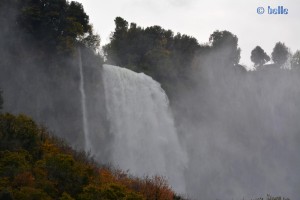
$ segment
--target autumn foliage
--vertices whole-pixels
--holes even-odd
[[[98,199],[115,200],[163,200],[174,199],[175,195],[164,178],[159,176],[139,178],[130,175],[124,171],[101,166],[92,160],[86,153],[75,151],[62,140],[48,134],[45,129],[36,125],[34,121],[24,115],[14,116],[10,114],[2,114],[0,117],[0,200],[19,199],[26,200],[39,199],[52,200],[50,199],[69,200],[75,199],[82,200]]]

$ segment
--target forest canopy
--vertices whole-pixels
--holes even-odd
[[[162,84],[163,88],[168,92],[177,87],[179,83],[183,84],[187,84],[189,75],[199,63],[195,63],[195,58],[203,57],[202,62],[207,62],[206,55],[214,55],[214,60],[218,61],[213,65],[228,66],[238,66],[240,58],[240,49],[238,46],[238,40],[237,36],[228,31],[216,31],[211,35],[207,44],[200,44],[194,37],[179,33],[175,34],[172,30],[167,30],[157,25],[143,28],[134,23],[129,24],[126,20],[120,17],[115,17],[115,29],[111,35],[110,42],[103,47],[105,59],[107,63],[125,67],[137,72],[143,72],[152,77]]]
[[[92,25],[89,22],[89,17],[85,12],[81,3],[73,1],[70,2],[66,0],[51,0],[53,1],[45,0],[2,0],[0,6],[1,13],[0,15],[1,19],[0,22],[1,26],[6,28],[2,31],[9,41],[11,39],[10,44],[16,43],[18,41],[24,41],[31,40],[33,47],[38,48],[48,53],[55,54],[67,54],[73,51],[77,43],[82,44],[94,49],[98,48],[100,44],[100,37],[93,33]]]

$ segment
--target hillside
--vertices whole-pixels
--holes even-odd
[[[180,199],[180,197],[176,197],[174,193],[163,177],[152,177],[136,178],[123,171],[99,165],[90,158],[86,153],[75,151],[62,140],[49,134],[45,128],[36,125],[36,123],[28,117],[24,115],[15,116],[10,114],[1,114],[0,119],[0,200],[19,199],[25,200],[42,199],[47,200],[54,199],[67,200],[76,199],[81,200],[98,199],[117,200],[132,200],[155,199],[159,200],[176,199]]]

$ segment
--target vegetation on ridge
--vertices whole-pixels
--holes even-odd
[[[0,114],[0,200],[19,199],[25,200],[40,199],[48,200],[52,199],[69,200],[73,199],[84,200],[95,200],[99,199],[114,200],[129,200],[158,199],[156,200],[178,199],[164,178],[160,176],[139,178],[133,177],[120,170],[114,170],[107,167],[101,167],[97,164],[87,155],[83,152],[75,151],[67,145],[64,141],[52,136],[43,128],[36,125],[34,121],[24,115],[14,116],[10,114]]]

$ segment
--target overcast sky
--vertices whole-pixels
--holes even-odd
[[[300,48],[300,4],[299,0],[205,0],[76,0],[82,3],[87,13],[90,17],[90,21],[94,26],[95,31],[101,36],[101,45],[105,44],[109,42],[109,35],[114,29],[114,21],[115,17],[120,16],[130,23],[134,22],[141,27],[145,27],[155,25],[159,25],[166,29],[171,29],[175,33],[179,32],[185,34],[195,37],[201,43],[207,43],[210,35],[216,30],[227,30],[238,36],[239,40],[239,45],[242,50],[241,64],[251,65],[250,56],[251,50],[258,44],[270,55],[276,42],[280,41],[284,42],[293,52]],[[257,7],[263,6],[267,11],[268,6],[275,8],[279,6],[283,6],[288,9],[288,15],[273,15],[265,14],[261,15],[257,14]]]

